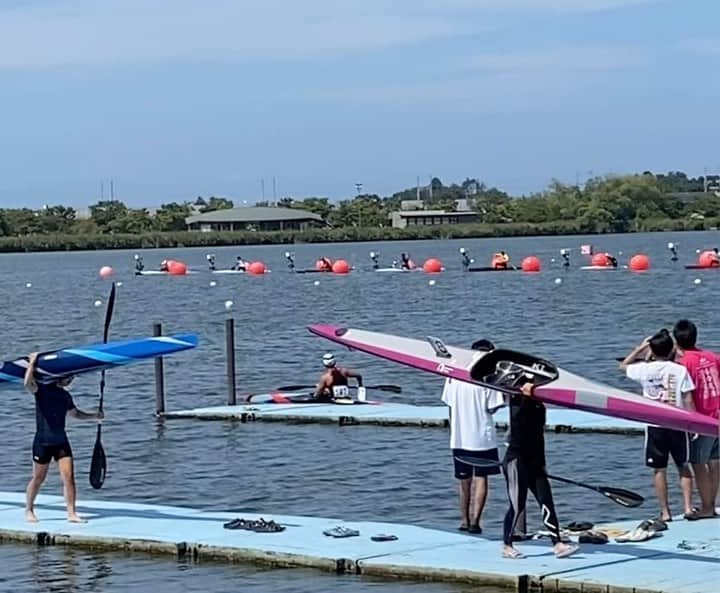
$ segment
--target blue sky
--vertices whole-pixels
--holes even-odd
[[[720,2],[714,0],[263,0],[0,0],[0,207],[63,203],[82,207],[99,199],[101,180],[115,179],[116,197],[138,207],[216,194],[251,203],[261,198],[261,178],[265,178],[266,198],[272,198],[272,176],[277,177],[278,197],[319,195],[339,199],[353,195],[356,181],[367,191],[384,195],[435,175],[447,182],[473,176],[518,194],[540,190],[553,178],[569,181],[600,173],[679,169],[695,174],[720,169]]]

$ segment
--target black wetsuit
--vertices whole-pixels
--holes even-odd
[[[504,544],[512,545],[512,536],[517,530],[518,522],[524,520],[528,489],[532,492],[541,507],[543,524],[552,535],[553,544],[560,542],[560,532],[551,491],[545,468],[545,455],[544,428],[546,416],[545,406],[534,398],[523,395],[513,395],[510,399],[510,430],[508,447],[503,466],[510,505],[504,520]]]
[[[67,412],[76,408],[70,394],[66,390],[54,385],[39,385],[35,395],[36,413],[36,432],[33,443],[33,458],[36,463],[47,464],[53,459],[58,460],[64,457],[72,457],[72,452],[65,429]]]

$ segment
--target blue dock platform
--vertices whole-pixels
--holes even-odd
[[[329,404],[246,404],[207,407],[166,412],[163,417],[171,419],[234,420],[243,422],[262,421],[305,423],[333,423],[343,425],[371,424],[385,426],[448,427],[448,408],[444,406],[420,406],[397,403],[383,402],[376,404],[357,404],[351,405]],[[559,408],[548,408],[546,429],[551,432],[584,433],[588,432],[618,434],[643,434],[645,424],[575,410]],[[504,409],[495,414],[497,428],[508,429],[508,411]]]
[[[523,593],[535,591],[563,593],[589,592],[620,593],[710,593],[720,581],[720,518],[693,522],[676,520],[658,537],[639,543],[583,544],[579,553],[567,559],[555,559],[547,539],[517,544],[527,557],[519,560],[501,559],[500,542],[483,537],[406,525],[378,522],[344,522],[332,518],[264,515],[286,527],[281,533],[262,533],[224,529],[223,523],[237,517],[234,513],[203,511],[188,508],[93,500],[81,501],[78,511],[90,521],[84,525],[67,523],[62,497],[40,495],[36,510],[41,522],[33,525],[24,521],[24,493],[0,492],[0,540],[40,545],[60,545],[172,555],[188,559],[210,558],[229,562],[250,562],[283,567],[309,567],[346,574],[443,581],[459,581],[511,589]],[[338,526],[359,530],[359,536],[337,539],[323,535],[324,530]],[[398,536],[396,541],[374,542],[370,536],[383,533]],[[613,524],[616,528],[633,529],[635,523]],[[258,519],[260,515],[244,512],[244,519]]]

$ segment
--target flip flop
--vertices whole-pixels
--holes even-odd
[[[482,528],[479,526],[471,526],[468,528],[468,532],[472,534],[482,534]]]
[[[324,535],[336,538],[343,538],[348,537],[359,536],[360,532],[357,530],[340,526],[334,528],[325,530],[323,532]]]
[[[687,513],[684,515],[684,519],[690,521],[694,521],[706,519],[712,519],[720,517],[716,512],[712,515],[700,515],[697,511],[692,513]]]
[[[462,525],[458,527],[459,532],[460,531],[465,532],[469,531],[469,530],[468,526],[467,526]]]
[[[587,543],[596,545],[600,544],[604,544],[608,542],[608,536],[602,532],[596,531],[589,531],[580,534],[578,538],[578,543],[583,544]]]
[[[395,541],[399,538],[398,537],[394,535],[388,534],[379,534],[377,535],[371,536],[371,540],[376,542]]]
[[[575,545],[569,545],[566,549],[559,553],[555,553],[555,557],[559,559],[566,558],[580,550],[579,546]]]
[[[594,528],[594,524],[586,521],[580,522],[572,522],[567,525],[566,529],[570,531],[588,531]]]
[[[502,557],[508,559],[524,559],[525,555],[513,547],[510,551],[504,550],[502,552]]]

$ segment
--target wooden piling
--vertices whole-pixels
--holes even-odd
[[[165,398],[164,375],[164,366],[162,357],[156,357],[154,363],[155,384],[156,392],[156,415],[160,416],[165,413]],[[153,336],[157,337],[162,335],[162,324],[156,322],[153,326]]]
[[[235,331],[234,318],[230,317],[226,319],[225,327],[226,333],[226,353],[227,393],[227,404],[233,406],[237,404],[236,397],[236,377],[235,354]]]

